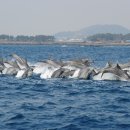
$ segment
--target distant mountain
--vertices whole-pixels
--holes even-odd
[[[111,25],[107,25],[107,24],[105,25],[96,25],[90,26],[86,28],[80,29],[82,30],[77,31],[69,32],[71,31],[66,32],[62,32],[55,34],[55,38],[59,39],[63,39],[78,38],[82,38],[92,35],[100,33],[105,33],[120,34],[125,34],[130,33],[130,30],[120,25],[113,25],[115,24]]]
[[[79,33],[89,35],[93,35],[99,33],[105,33],[120,34],[125,34],[130,33],[130,30],[120,25],[94,25],[89,27],[88,27],[80,30]]]
[[[67,39],[72,38],[76,36],[77,36],[77,32],[73,32],[70,31],[66,32],[60,32],[54,35],[56,39]]]

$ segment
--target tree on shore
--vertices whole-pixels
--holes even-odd
[[[87,40],[92,41],[125,41],[130,40],[130,34],[122,35],[124,34],[113,34],[107,33],[105,34],[96,34],[88,37]]]
[[[5,41],[9,41],[13,42],[11,41],[20,42],[51,42],[55,41],[55,37],[53,36],[40,35],[32,36],[19,35],[15,37],[14,36],[6,35],[2,34],[4,35],[0,35],[0,40]]]

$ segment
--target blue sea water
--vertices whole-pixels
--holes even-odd
[[[6,76],[0,76],[0,130],[130,130],[130,82],[104,81],[81,80],[67,79],[57,79],[41,80],[38,76],[34,76],[30,78],[24,79],[19,80],[14,77]],[[50,57],[56,60],[65,60],[72,59],[89,58],[94,61],[93,66],[102,67],[106,64],[107,61],[119,62],[124,63],[130,61],[130,46],[86,46],[72,45],[68,46],[54,45],[0,45],[0,53],[3,57],[10,58],[10,54],[15,53],[25,58],[32,63],[46,59]]]

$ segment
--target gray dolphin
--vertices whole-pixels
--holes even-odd
[[[4,65],[0,63],[0,71],[1,73],[4,68]]]
[[[119,64],[122,69],[126,70],[130,70],[130,62],[123,64]]]
[[[18,78],[23,78],[27,77],[32,76],[33,72],[33,68],[28,65],[27,60],[21,57],[16,54],[12,54],[13,58],[17,61],[16,62],[20,69],[19,70],[16,76]]]
[[[61,78],[67,78],[72,77],[75,71],[76,70],[67,70],[69,69],[65,70],[61,75]]]
[[[54,72],[51,77],[54,78],[60,78],[63,73],[64,73],[65,69],[64,68],[60,68]]]
[[[62,65],[62,63],[61,62],[57,62],[52,60],[46,60],[45,62],[57,68],[61,67]]]
[[[0,72],[4,69],[3,58],[0,58]]]
[[[19,79],[28,77],[32,76],[33,72],[32,70],[28,69],[29,70],[23,69],[21,70],[19,70],[16,76],[16,78],[20,78]]]
[[[93,68],[85,67],[87,68],[84,68],[80,70],[78,78],[81,79],[89,79],[90,77],[93,73],[91,72],[93,72]]]
[[[130,80],[130,77],[127,73],[127,71],[122,70],[120,66],[117,64],[115,67],[107,69],[102,72],[102,77],[104,73],[112,73],[118,76],[127,80]]]
[[[8,68],[13,67],[16,69],[20,69],[20,68],[17,63],[16,61],[5,61],[4,64],[4,66]]]
[[[80,59],[82,60],[78,60],[66,61],[64,62],[64,66],[68,66],[66,65],[73,66],[78,68],[82,68],[90,66],[91,62],[87,59]]]
[[[18,65],[21,69],[29,68],[29,66],[26,59],[25,59],[21,57],[16,54],[12,54],[12,58],[13,56],[14,60],[15,58]]]
[[[96,80],[114,80],[129,81],[130,80],[130,76],[128,75],[127,71],[123,70],[122,69],[119,64],[114,64],[116,65],[109,66],[100,70],[100,71],[95,74],[94,73],[93,79]]]
[[[6,71],[6,75],[16,75],[18,71],[13,67],[9,67],[11,68],[7,68]]]

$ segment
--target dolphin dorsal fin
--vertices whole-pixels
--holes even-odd
[[[108,61],[105,67],[106,68],[111,68],[112,66],[112,62]]]
[[[119,64],[117,63],[115,67],[113,68],[118,69],[122,70]]]

